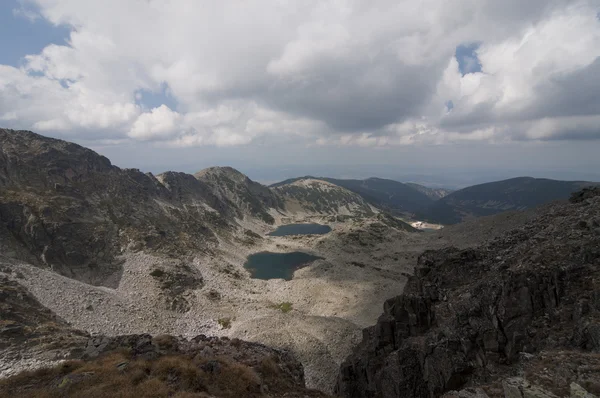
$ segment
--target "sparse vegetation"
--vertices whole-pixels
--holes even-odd
[[[245,230],[244,234],[249,237],[255,239],[260,239],[262,238],[261,235],[258,234],[251,230]]]
[[[252,367],[222,358],[214,358],[190,357],[183,355],[164,356],[154,360],[135,359],[125,352],[114,352],[99,359],[90,362],[78,361],[70,361],[53,368],[24,373],[9,379],[0,381],[0,396],[39,397],[83,397],[90,398],[113,397],[117,398],[142,397],[205,397],[209,396],[230,397],[253,397],[261,395],[261,377]],[[261,363],[260,369],[267,369],[270,373],[279,371],[277,367],[265,366]]]
[[[236,279],[241,279],[243,275],[230,264],[228,264],[223,268],[221,268],[221,272],[231,276]]]
[[[153,277],[156,278],[160,278],[165,275],[165,272],[163,270],[159,269],[155,269],[149,274]]]
[[[228,317],[223,317],[225,318],[219,318],[217,322],[218,322],[220,326],[224,329],[229,329],[231,328],[232,318]]]
[[[217,290],[211,289],[206,295],[208,299],[212,301],[216,301],[220,300],[222,296],[221,295]]]
[[[293,308],[293,307],[292,303],[288,302],[283,302],[281,303],[272,305],[272,308],[277,309],[284,313],[286,313],[290,312]]]

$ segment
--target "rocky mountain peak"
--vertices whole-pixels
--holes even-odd
[[[210,167],[197,172],[193,175],[199,180],[225,178],[229,179],[238,183],[248,183],[248,181],[251,181],[247,176],[236,169],[232,167],[228,166],[213,166],[215,167]]]
[[[365,216],[374,214],[378,211],[369,205],[366,200],[359,195],[345,188],[325,180],[308,177],[294,179],[284,184],[279,184],[273,187],[272,190],[285,198],[287,208],[326,214],[359,215]]]
[[[5,186],[13,184],[25,187],[52,188],[54,184],[64,184],[76,181],[84,181],[96,172],[109,172],[114,169],[110,161],[106,158],[89,149],[61,140],[45,137],[29,131],[21,131],[0,129],[0,184]]]

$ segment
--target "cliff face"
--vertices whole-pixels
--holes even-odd
[[[435,397],[464,386],[483,386],[490,396],[498,395],[500,380],[513,375],[529,374],[532,379],[539,378],[544,387],[561,395],[571,382],[594,383],[600,380],[598,371],[590,373],[581,370],[597,362],[597,355],[588,355],[600,351],[600,196],[600,189],[596,188],[574,197],[570,203],[552,205],[525,226],[475,249],[461,250],[451,248],[423,253],[402,295],[388,300],[376,325],[364,331],[362,342],[342,365],[336,390],[343,397]],[[566,371],[563,364],[547,365],[553,361],[547,358],[545,366],[540,358],[556,357],[568,355],[572,370]],[[545,376],[541,378],[536,366],[546,367]]]

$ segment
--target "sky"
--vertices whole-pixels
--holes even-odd
[[[269,182],[304,174],[360,178],[368,175],[454,186],[519,175],[569,179],[600,179],[600,0],[451,0],[303,0],[210,0],[1,0],[0,5],[0,127],[29,130],[83,144],[110,158],[116,165],[154,172],[173,170],[192,172],[213,165],[231,165],[260,181]]]

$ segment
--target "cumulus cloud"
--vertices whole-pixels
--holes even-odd
[[[164,105],[153,109],[149,112],[141,114],[134,123],[128,135],[133,138],[144,140],[163,139],[167,139],[177,134],[181,129],[182,115],[172,110]]]
[[[73,28],[67,45],[50,45],[38,54],[28,54],[21,68],[0,65],[0,122],[60,134],[85,134],[94,139],[155,141],[174,146],[209,145],[242,145],[262,137],[294,135],[319,145],[381,146],[449,143],[470,140],[481,141],[599,139],[600,129],[594,127],[600,114],[600,23],[597,17],[600,0],[506,0],[412,1],[312,0],[301,2],[272,1],[108,0],[101,2],[77,0],[25,0],[26,9],[54,23]],[[140,91],[160,93],[166,88],[177,104],[174,110],[165,104],[150,109],[140,103]],[[470,49],[467,54],[457,54],[457,47]]]

